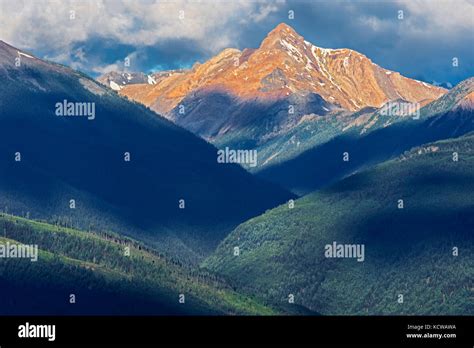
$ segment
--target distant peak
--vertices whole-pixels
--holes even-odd
[[[234,48],[225,48],[218,54],[216,55],[223,57],[238,54],[239,54],[242,52],[238,49]]]
[[[304,38],[297,33],[293,28],[285,23],[281,23],[276,26],[273,30],[269,32],[267,36],[262,42],[260,47],[263,47],[267,48],[271,47],[276,43],[282,41],[299,41],[303,42]]]
[[[273,29],[276,30],[280,30],[291,31],[295,32],[295,30],[289,25],[283,22],[279,24]]]
[[[294,36],[298,35],[299,36],[295,30],[290,26],[288,24],[281,22],[283,23],[278,24],[273,30],[269,32],[267,36],[269,37],[272,36],[286,36],[290,34],[294,35]]]

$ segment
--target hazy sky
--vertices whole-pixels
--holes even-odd
[[[148,71],[192,66],[195,61],[202,62],[226,47],[240,48],[257,47],[268,32],[281,22],[289,24],[307,40],[320,47],[335,48],[347,47],[361,52],[383,67],[400,72],[409,77],[432,81],[456,83],[474,74],[474,0],[344,1],[264,1],[150,0],[0,0],[0,39],[42,57],[66,64],[95,76],[110,70],[124,70],[124,58],[129,56],[131,63],[130,71]],[[458,57],[459,67],[453,67],[452,59]],[[293,11],[294,19],[289,19],[289,11]]]

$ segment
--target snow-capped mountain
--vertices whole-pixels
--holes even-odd
[[[98,81],[108,86],[113,90],[120,91],[124,86],[134,84],[148,84],[152,85],[156,84],[156,82],[152,75],[148,75],[140,72],[121,72],[111,71],[99,77]]]
[[[122,93],[145,104],[166,115],[188,95],[202,89],[223,91],[241,99],[282,99],[294,93],[307,92],[319,94],[325,101],[349,110],[358,110],[365,107],[379,107],[390,100],[401,99],[408,101],[425,103],[438,98],[445,93],[445,89],[436,87],[426,83],[403,77],[399,73],[381,68],[361,53],[348,49],[329,49],[317,47],[304,39],[289,26],[282,23],[269,33],[258,49],[226,49],[203,64],[196,64],[192,69],[173,74],[154,85],[126,87],[122,89]],[[140,89],[145,89],[147,93],[141,93]]]
[[[361,53],[348,49],[329,49],[318,47],[307,41],[289,26],[282,23],[269,33],[258,49],[226,49],[202,64],[197,63],[190,69],[153,74],[154,84],[146,82],[132,84],[123,82],[119,93],[144,104],[178,124],[211,141],[238,133],[246,132],[252,144],[278,135],[296,125],[304,115],[314,114],[323,115],[335,109],[355,111],[368,107],[379,108],[393,99],[419,103],[423,106],[446,93],[446,89],[404,77],[397,72],[381,68]]]

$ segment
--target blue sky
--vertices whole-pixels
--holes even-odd
[[[381,66],[420,80],[456,83],[474,75],[474,0],[341,1],[271,1],[149,0],[0,0],[0,39],[42,57],[66,64],[94,76],[113,70],[146,71],[189,67],[197,61],[202,62],[228,47],[240,48],[257,47],[269,31],[282,21],[289,24],[307,40],[320,47],[333,48],[351,48],[364,54]],[[132,66],[126,68],[123,63],[127,56]],[[452,65],[453,57],[458,59],[458,67]],[[294,12],[294,19],[288,17]]]

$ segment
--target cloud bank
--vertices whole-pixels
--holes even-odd
[[[0,0],[0,39],[40,56],[66,64],[94,75],[108,71],[125,69],[123,62],[128,57],[131,63],[130,70],[148,70],[186,67],[197,61],[203,61],[227,47],[256,47],[269,31],[280,22],[285,22],[292,26],[308,40],[319,46],[336,48],[347,47],[360,51],[384,67],[398,71],[411,77],[456,83],[460,80],[473,75],[474,48],[474,2],[470,0],[450,1],[446,0],[368,1],[253,1],[167,0]],[[451,65],[453,57],[457,57],[460,64],[456,69]],[[293,11],[294,19],[288,18],[289,11]]]

